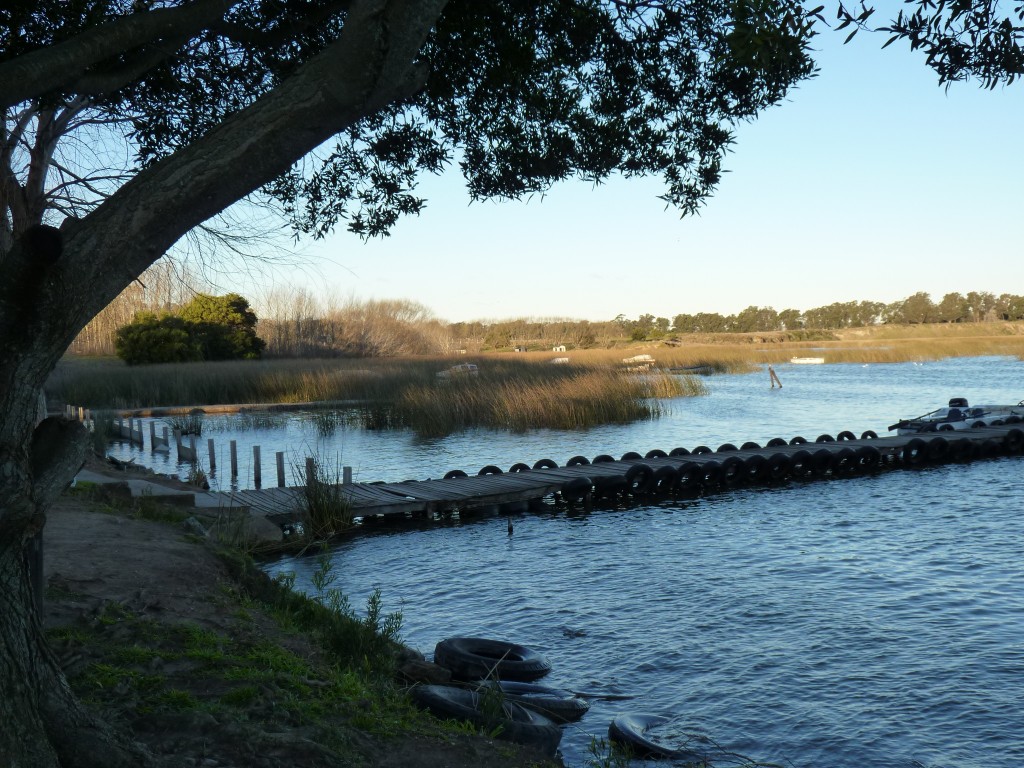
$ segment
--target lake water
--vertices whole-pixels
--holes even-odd
[[[581,512],[554,509],[514,517],[515,535],[508,536],[504,517],[356,537],[333,550],[340,588],[359,606],[376,586],[381,588],[387,610],[403,610],[403,640],[430,656],[437,641],[450,636],[490,636],[531,646],[548,657],[554,669],[544,683],[577,691],[633,697],[622,702],[594,699],[587,717],[566,729],[561,749],[567,766],[584,766],[592,736],[604,737],[611,717],[627,710],[671,716],[664,737],[698,733],[751,758],[802,768],[1017,768],[1024,763],[1024,528],[1020,457],[764,489],[742,489],[694,500]],[[343,430],[317,444],[321,454],[336,450],[363,480],[437,477],[449,469],[567,457],[731,442],[872,429],[882,434],[897,418],[922,414],[959,395],[978,403],[1017,402],[1024,394],[1024,363],[1008,358],[977,358],[923,364],[777,366],[784,389],[769,390],[767,373],[711,377],[710,396],[673,402],[671,415],[656,421],[577,433],[541,432],[518,436],[477,432],[425,443],[404,435]],[[299,588],[309,588],[315,560],[289,557],[267,564],[270,572],[295,571]],[[286,440],[310,439],[309,421],[290,418]],[[258,435],[267,447],[281,429]]]

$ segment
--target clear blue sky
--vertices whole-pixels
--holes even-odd
[[[751,305],[805,309],[837,301],[868,299],[889,302],[925,290],[937,301],[948,291],[1023,294],[1021,188],[1024,183],[1024,154],[1020,150],[1024,111],[1024,83],[985,92],[975,83],[943,89],[920,57],[895,44],[883,51],[884,36],[861,34],[848,46],[841,45],[845,33],[825,33],[815,39],[821,73],[792,92],[788,100],[741,127],[721,185],[700,216],[683,219],[656,198],[663,188],[660,179],[616,180],[597,188],[578,182],[561,183],[542,201],[470,204],[458,172],[422,183],[429,204],[423,215],[401,221],[390,238],[365,244],[345,232],[300,248],[316,265],[304,276],[294,272],[278,281],[297,280],[322,296],[328,291],[339,297],[413,299],[449,321],[519,317],[567,317],[596,320],[647,313],[666,317],[703,311],[731,314]]]

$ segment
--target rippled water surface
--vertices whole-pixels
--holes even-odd
[[[488,636],[530,645],[550,658],[554,670],[545,683],[578,691],[634,697],[623,701],[596,700],[584,720],[567,730],[561,746],[567,766],[583,766],[591,736],[603,737],[614,714],[630,710],[674,717],[666,735],[700,733],[752,758],[798,767],[1017,768],[1024,764],[1024,548],[1022,459],[1004,459],[765,489],[738,490],[696,500],[584,513],[555,509],[516,516],[511,538],[502,518],[362,536],[342,544],[333,552],[341,587],[357,606],[379,585],[388,610],[403,610],[405,642],[431,655],[435,642],[449,636]],[[364,479],[437,476],[448,469],[584,455],[784,437],[876,429],[941,405],[954,395],[976,402],[1015,402],[1024,396],[1024,363],[994,358],[885,366],[778,366],[785,389],[770,391],[763,375],[711,377],[711,396],[674,403],[672,416],[659,421],[574,434],[547,432],[521,436],[470,434],[425,444],[406,436],[346,432],[337,436]],[[270,571],[296,571],[300,588],[309,588],[315,561],[288,557],[268,565]]]

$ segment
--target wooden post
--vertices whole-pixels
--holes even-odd
[[[168,428],[165,424],[162,431],[163,439],[163,443],[169,450],[169,445]]]
[[[191,460],[194,464],[198,462],[198,457],[196,449],[195,436],[190,434],[190,444]]]
[[[208,441],[209,465],[210,473],[216,473],[216,462],[214,442],[213,438],[209,438]]]
[[[151,452],[155,451],[157,447],[157,440],[155,426],[155,421],[151,420],[149,424],[150,437],[151,445]]]
[[[173,429],[173,435],[175,440],[176,448],[179,454],[179,460],[182,447],[182,437],[181,433],[179,429]]]
[[[78,409],[78,417],[79,421],[83,420],[84,416],[84,407],[79,406]]]
[[[238,476],[237,453],[237,440],[230,440],[230,455],[231,477],[234,478]]]
[[[352,485],[352,468],[349,466],[343,466],[343,477],[342,481],[343,485]]]
[[[310,457],[307,457],[305,462],[306,470],[306,486],[311,489],[316,486],[317,478],[316,463],[314,458]]]
[[[260,446],[253,446],[254,476],[254,484],[256,488],[261,488],[261,477],[260,454]]]
[[[284,452],[276,452],[277,483],[277,487],[285,487],[284,464]]]
[[[781,390],[782,386],[781,381],[775,372],[773,367],[769,363],[768,367],[768,371],[770,375],[771,388],[775,388],[776,382]]]

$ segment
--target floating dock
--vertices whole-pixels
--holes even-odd
[[[691,498],[745,486],[769,486],[787,482],[843,478],[898,469],[916,469],[937,464],[972,461],[1024,453],[1024,423],[1011,422],[962,430],[879,437],[869,431],[858,437],[849,432],[819,436],[814,440],[776,438],[763,447],[752,442],[691,449],[651,450],[643,455],[633,452],[620,456],[572,457],[561,466],[549,459],[514,466],[507,470],[488,465],[472,476],[458,469],[447,473],[444,478],[392,483],[349,483],[331,487],[349,504],[355,520],[365,524],[378,520],[492,513],[514,514],[542,505],[550,498],[572,504],[613,503],[624,498]],[[241,491],[196,493],[196,507],[246,507],[255,515],[300,517],[305,490],[302,486]]]

